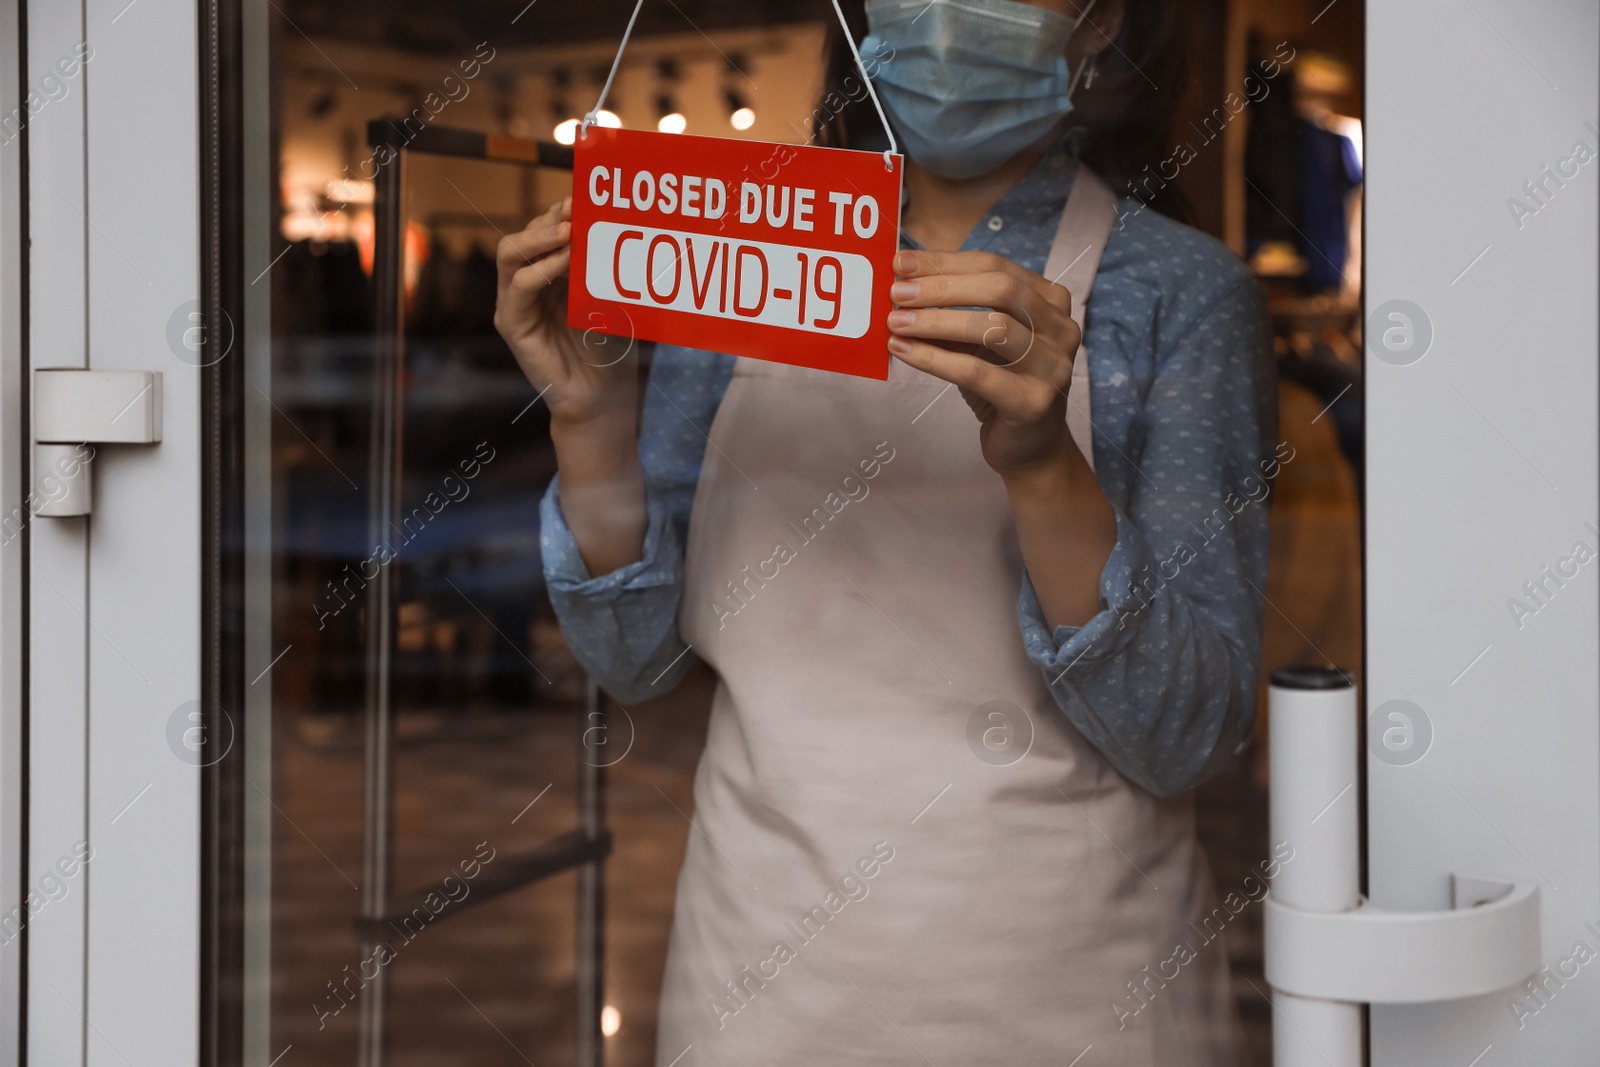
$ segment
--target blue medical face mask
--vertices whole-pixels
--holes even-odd
[[[887,114],[909,155],[928,170],[954,180],[971,177],[994,169],[1041,137],[1071,109],[1074,84],[1063,51],[1095,0],[1089,0],[1076,21],[1056,12],[1009,0],[868,0],[865,7],[870,32],[860,47],[864,54],[888,57],[878,65],[873,80]]]

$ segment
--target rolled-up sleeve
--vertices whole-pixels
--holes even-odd
[[[564,636],[575,658],[606,692],[624,705],[669,692],[695,662],[678,633],[677,618],[683,590],[685,544],[690,513],[710,423],[731,375],[732,357],[665,346],[657,350],[649,375],[639,445],[646,486],[647,529],[640,560],[606,574],[592,577],[562,512],[559,495],[559,474],[550,484],[541,503],[541,551],[549,596]]]
[[[663,501],[655,494],[647,494],[648,526],[641,560],[601,576],[592,578],[584,564],[577,543],[560,512],[558,474],[541,502],[541,546],[549,595],[570,651],[591,676],[616,699],[626,704],[668,691],[688,666],[677,669],[685,647],[677,637],[676,616],[683,585],[683,552]]]
[[[1047,627],[1035,591],[1026,576],[1017,608],[1024,644],[1066,716],[1123,774],[1156,795],[1173,795],[1218,773],[1247,742],[1254,722],[1269,533],[1267,503],[1272,478],[1291,457],[1276,440],[1275,388],[1263,297],[1243,265],[1228,273],[1195,317],[1160,356],[1144,408],[1142,445],[1130,455],[1109,456],[1134,467],[1125,492],[1111,498],[1118,536],[1099,578],[1102,609],[1082,626]]]

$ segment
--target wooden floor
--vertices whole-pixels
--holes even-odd
[[[272,1054],[286,1067],[356,1063],[359,1012],[378,998],[351,925],[360,897],[361,757],[359,719],[346,708],[283,709],[276,748]],[[397,934],[384,974],[389,1063],[397,1067],[482,1067],[572,1064],[574,1057],[574,878],[568,874],[477,906],[470,881],[412,941]],[[572,827],[575,816],[577,710],[569,705],[512,708],[487,704],[446,713],[421,707],[402,710],[396,787],[397,891],[422,886],[487,855],[488,865]],[[691,779],[703,742],[711,679],[699,670],[679,691],[633,714],[634,747],[609,773],[609,816],[617,847],[607,869],[607,1001],[620,1012],[620,1030],[606,1041],[606,1061],[615,1067],[651,1067],[655,1019],[677,873],[690,827]],[[1317,400],[1295,387],[1283,387],[1281,428],[1296,457],[1285,465],[1273,498],[1273,567],[1268,589],[1264,663],[1318,662],[1360,670],[1360,552],[1354,482]],[[1257,743],[1228,774],[1199,791],[1200,824],[1220,891],[1235,887],[1268,855],[1265,746]],[[1260,908],[1255,905],[1230,926],[1228,942],[1252,1063],[1270,1064],[1270,1014],[1261,973]]]

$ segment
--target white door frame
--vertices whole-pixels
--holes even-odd
[[[0,512],[0,654],[0,1067],[17,1067],[20,1048],[23,936],[12,932],[6,921],[24,907],[23,868],[25,752],[24,619],[28,535],[24,471],[28,460],[24,394],[24,195],[21,133],[25,104],[21,90],[24,51],[20,39],[19,0],[0,0]]]
[[[29,785],[28,878],[82,849],[87,838],[87,520],[79,518],[46,519],[34,515],[28,527]],[[87,367],[86,319],[85,120],[89,67],[83,67],[58,100],[49,100],[29,116],[25,135],[27,171],[29,330],[27,376],[33,368]],[[27,1062],[84,1063],[85,945],[89,883],[95,872],[77,869],[64,898],[49,903],[27,917]],[[85,39],[83,11],[79,6],[27,3],[26,82],[36,92],[55,58],[74,54]],[[28,378],[20,383],[26,398]]]
[[[34,517],[29,525],[29,826],[27,867],[31,884],[79,848],[90,857],[61,878],[69,890],[30,918],[27,945],[27,1059],[34,1064],[196,1063],[199,1037],[200,771],[169,746],[169,722],[180,707],[200,697],[200,371],[173,352],[168,336],[171,316],[199,299],[197,10],[181,0],[85,0],[83,5],[37,0],[27,5],[28,84],[53,87],[28,126],[29,350],[32,366],[154,371],[162,376],[163,439],[159,445],[98,447],[94,461],[93,513],[81,518]]]
[[[1510,606],[1581,540],[1600,550],[1595,528],[1600,454],[1598,160],[1549,181],[1542,167],[1559,167],[1579,140],[1600,151],[1600,12],[1580,0],[1388,0],[1367,6],[1366,369],[1367,824],[1369,896],[1380,907],[1409,911],[1447,909],[1451,872],[1535,880],[1541,889],[1544,960],[1553,965],[1581,941],[1599,952],[1600,862],[1600,561],[1548,588],[1535,616],[1516,619]],[[1518,1019],[1515,990],[1467,1000],[1371,1008],[1373,1067],[1586,1063],[1600,1044],[1600,965],[1590,964],[1550,990],[1536,1015]],[[1397,709],[1414,721],[1416,748],[1389,752],[1382,742]],[[1546,181],[1546,196],[1530,201],[1529,182]],[[1535,217],[1514,210],[1514,198],[1538,209]]]

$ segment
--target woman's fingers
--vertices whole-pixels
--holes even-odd
[[[936,293],[941,282],[949,282],[962,276],[991,274],[1004,275],[1065,316],[1070,317],[1072,306],[1072,296],[1065,287],[1050,281],[997,254],[982,252],[903,251],[896,254],[894,265],[896,277],[901,280],[929,284],[925,292]]]
[[[972,274],[937,275],[896,281],[891,288],[891,298],[898,307],[915,309],[972,307],[991,308],[1001,311],[1047,335],[1060,335],[1072,321],[1024,280],[1011,273],[992,271]]]
[[[562,221],[546,223],[540,220],[521,231],[505,237],[498,243],[496,256],[497,266],[502,278],[508,278],[510,274],[554,251],[566,247],[570,241],[570,222]]]
[[[999,362],[1024,373],[1053,380],[1058,377],[1064,382],[1070,377],[1070,363],[1064,375],[1053,364],[1061,361],[1034,357],[1038,338],[1029,326],[1002,312],[946,309],[920,309],[899,308],[889,314],[888,323],[894,334],[902,337],[980,347],[993,354]]]
[[[1080,330],[1070,315],[1072,297],[1064,287],[1052,285],[1034,273],[999,256],[980,252],[901,252],[895,260],[897,279],[890,294],[897,307],[889,316],[890,329],[899,334],[929,340],[981,346],[1020,373],[1043,380],[1058,388],[1067,386],[1073,359],[1081,340]],[[997,309],[993,311],[960,310],[976,307]]]
[[[979,397],[993,405],[1003,416],[1020,421],[1042,418],[1061,396],[1055,386],[1041,379],[1016,373],[978,357],[956,352],[936,344],[897,336],[889,341],[889,351],[904,362]]]
[[[513,292],[535,295],[541,290],[549,286],[566,273],[570,263],[571,251],[569,247],[564,247],[558,251],[546,256],[515,271],[510,278],[509,286]]]
[[[496,257],[501,293],[517,272],[555,251],[567,247],[571,238],[571,205],[568,197],[531,221],[522,231],[502,238],[497,247]]]
[[[900,309],[914,313],[916,325],[910,332],[895,326],[900,320],[891,315],[891,329],[924,337],[982,345],[1012,368],[1060,389],[1070,380],[1071,360],[1081,341],[1080,331],[1071,316],[1072,298],[1068,290],[992,252],[898,252],[894,264],[897,280],[890,295]],[[939,310],[954,307],[989,307],[1001,312],[950,312]],[[1041,339],[1058,342],[1041,346]],[[951,315],[975,316],[960,320]]]
[[[542,292],[568,271],[571,256],[570,247],[563,247],[558,251],[512,271],[502,285],[499,306],[514,322],[527,317],[527,312],[536,306]]]

